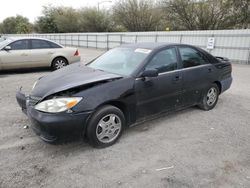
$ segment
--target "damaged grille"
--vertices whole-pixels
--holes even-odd
[[[29,96],[28,97],[28,105],[31,106],[35,106],[42,98],[41,97]]]

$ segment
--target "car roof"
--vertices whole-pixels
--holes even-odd
[[[144,43],[140,43],[124,44],[119,47],[137,48],[140,48],[153,49],[164,47],[173,45],[177,45],[177,43],[173,43],[161,42],[148,42]]]
[[[13,41],[25,39],[36,39],[42,40],[46,40],[50,41],[48,39],[36,37],[14,37],[10,36],[12,37],[6,37],[6,39],[9,39]]]
[[[62,45],[56,42],[45,38],[33,37],[6,37],[5,39],[11,40],[12,42],[15,41],[19,40],[32,39],[43,40],[52,42],[57,44],[62,47],[64,47]]]

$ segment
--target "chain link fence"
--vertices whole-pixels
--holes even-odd
[[[245,30],[220,30],[198,31],[182,31],[160,32],[132,32],[110,33],[75,33],[59,34],[61,33],[53,34],[38,34],[16,35],[7,35],[10,36],[25,36],[46,38],[57,42],[63,45],[67,46],[71,46],[91,48],[96,48],[109,49],[128,43],[151,42],[161,42],[176,43],[189,44],[197,46],[202,48],[208,51],[212,54],[218,56],[226,57],[235,63],[250,64],[250,28]]]

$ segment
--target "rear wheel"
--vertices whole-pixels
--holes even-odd
[[[202,109],[205,110],[209,110],[213,109],[216,105],[219,97],[219,89],[217,85],[218,84],[211,84],[206,91],[203,96],[202,103],[198,106]]]
[[[125,126],[125,118],[123,112],[119,109],[113,106],[109,105],[108,105],[101,108],[97,111],[94,114],[91,118],[88,124],[87,131],[87,136],[89,143],[95,147],[106,147],[111,145],[115,143],[120,137],[122,133]]]
[[[66,59],[62,57],[58,57],[54,59],[52,63],[52,70],[57,70],[62,68],[68,65],[68,63]]]

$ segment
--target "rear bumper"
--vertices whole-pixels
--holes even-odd
[[[17,91],[16,98],[18,103],[22,109],[27,115],[29,119],[31,122],[31,126],[35,133],[43,139],[44,141],[51,142],[55,141],[59,136],[64,135],[70,134],[74,132],[83,132],[87,121],[89,117],[92,112],[91,111],[87,112],[75,113],[68,113],[64,112],[55,114],[46,113],[38,111],[32,106],[29,106],[28,102],[27,101],[27,97],[19,91],[18,93]]]
[[[69,64],[77,62],[80,62],[81,61],[81,57],[79,56],[73,56],[69,58]]]
[[[231,76],[221,81],[221,93],[225,92],[227,90],[231,87],[232,81],[232,77]]]

